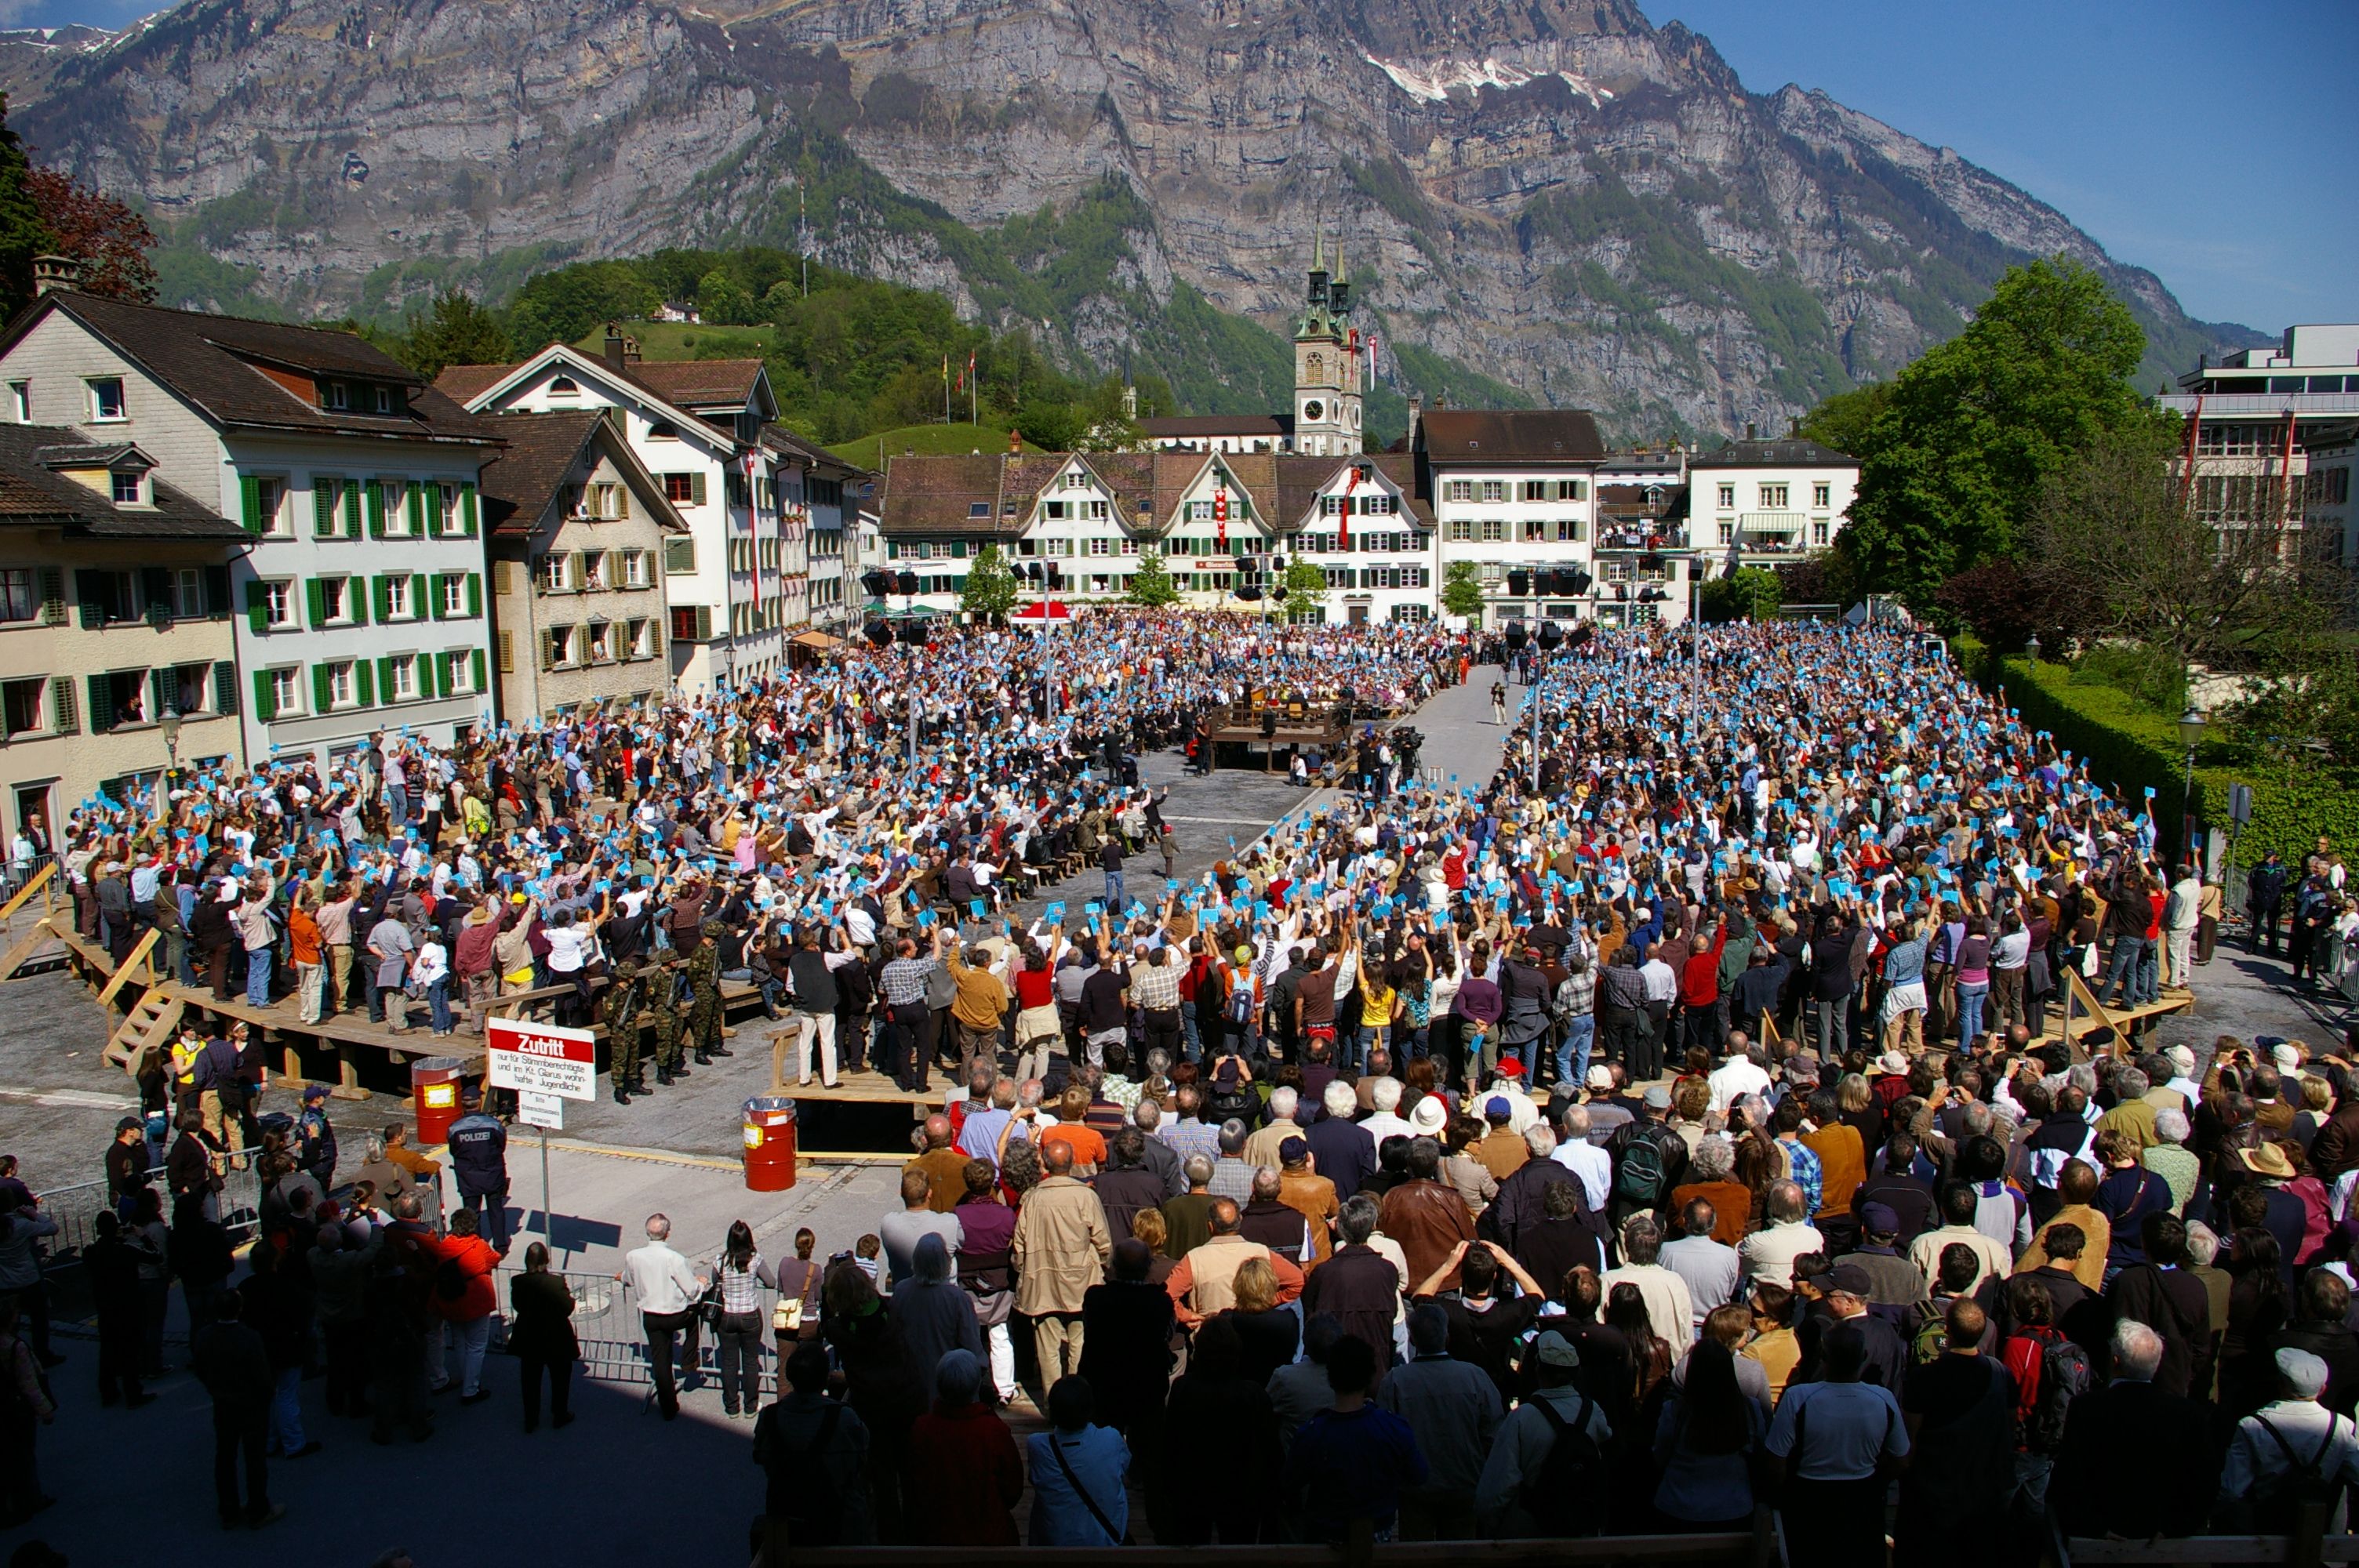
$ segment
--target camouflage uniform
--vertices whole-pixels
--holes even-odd
[[[613,983],[605,995],[611,1074],[615,1100],[626,1104],[629,1092],[644,1090],[640,1056],[641,1017],[647,1001],[638,963],[627,960],[615,967]]]
[[[718,920],[707,920],[701,927],[702,940],[687,960],[686,976],[693,998],[689,1029],[697,1064],[709,1065],[713,1055],[732,1054],[721,1045],[723,1011],[719,978],[717,940],[725,934],[725,926]]]
[[[659,972],[653,981],[653,992],[649,1006],[655,1019],[657,1080],[659,1085],[670,1085],[675,1076],[688,1076],[688,1069],[683,1061],[681,1039],[683,1020],[681,1009],[674,994],[675,979],[669,970]]]

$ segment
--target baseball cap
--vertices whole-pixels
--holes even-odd
[[[1643,1099],[1646,1106],[1650,1108],[1668,1108],[1671,1102],[1670,1091],[1667,1086],[1658,1084],[1649,1086],[1644,1092]]]
[[[2324,1390],[2329,1379],[2329,1368],[2323,1359],[2311,1353],[2289,1346],[2276,1350],[2274,1360],[2277,1370],[2295,1398],[2307,1400],[2315,1399]]]
[[[1595,1065],[1591,1067],[1586,1079],[1587,1087],[1593,1090],[1611,1090],[1614,1083],[1611,1067],[1603,1065]]]
[[[1278,1152],[1282,1162],[1291,1163],[1306,1159],[1310,1152],[1306,1140],[1299,1137],[1288,1137],[1280,1142]]]
[[[1508,1078],[1515,1078],[1523,1076],[1525,1069],[1523,1063],[1516,1058],[1507,1057],[1499,1061],[1494,1070],[1497,1076]]]
[[[1865,1298],[1873,1292],[1873,1283],[1866,1271],[1856,1264],[1845,1263],[1835,1266],[1825,1277],[1827,1291]]]
[[[1512,1114],[1513,1107],[1508,1099],[1501,1096],[1493,1096],[1486,1100],[1484,1108],[1485,1115],[1507,1116]]]
[[[306,1087],[301,1097],[306,1103],[315,1103],[328,1098],[329,1090],[324,1085],[313,1084]]]
[[[1871,1202],[1864,1206],[1862,1212],[1863,1226],[1866,1231],[1875,1234],[1896,1234],[1901,1227],[1897,1212],[1887,1205]]]

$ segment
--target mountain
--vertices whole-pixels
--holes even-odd
[[[100,44],[0,36],[0,78],[36,156],[144,205],[168,242],[161,269],[173,299],[307,314],[390,313],[447,282],[501,296],[538,266],[677,244],[802,243],[831,264],[938,289],[995,326],[1027,321],[1074,361],[1156,370],[1199,411],[1282,406],[1291,376],[1280,339],[1317,232],[1338,240],[1382,358],[1376,423],[1397,428],[1401,395],[1592,406],[1621,438],[1777,426],[1829,392],[1888,373],[1958,328],[2008,264],[2061,251],[2100,267],[2149,331],[2148,380],[2256,334],[2188,318],[2155,276],[2115,262],[2060,212],[1958,157],[1799,88],[1750,94],[1704,38],[1615,0],[705,0],[692,8],[612,0],[192,0]]]

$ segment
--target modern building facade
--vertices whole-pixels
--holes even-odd
[[[2359,415],[2359,323],[2299,325],[2287,329],[2277,350],[2235,350],[2213,365],[2207,357],[2178,379],[2178,392],[2157,397],[2158,406],[2179,414],[2186,423],[2186,438],[2175,470],[2190,481],[2189,493],[2198,517],[2217,524],[2267,523],[2303,526],[2307,518],[2306,481],[2313,442],[2340,438]]]
[[[1764,440],[1749,438],[1695,455],[1690,462],[1690,534],[1708,575],[1722,575],[1732,557],[1738,566],[1778,567],[1829,546],[1845,525],[1857,486],[1859,465],[1854,458],[1799,438]]]
[[[154,308],[57,289],[41,295],[0,337],[0,384],[17,422],[76,427],[93,441],[129,443],[154,461],[153,477],[241,526],[250,545],[230,566],[236,661],[244,674],[243,750],[248,763],[307,753],[332,758],[359,748],[377,730],[403,726],[442,742],[493,717],[477,476],[499,438],[402,364],[350,333]]]
[[[0,425],[0,773],[5,773],[6,831],[38,827],[57,842],[59,829],[82,803],[103,795],[122,803],[152,785],[168,764],[208,770],[244,762],[239,725],[244,698],[236,659],[231,563],[253,542],[244,528],[157,476],[155,459],[131,441],[95,442],[73,428]]]

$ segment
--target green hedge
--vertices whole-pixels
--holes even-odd
[[[2114,687],[2073,683],[2064,664],[1993,654],[1967,636],[1953,640],[1962,665],[1980,685],[2001,695],[2031,729],[2053,733],[2060,746],[2089,762],[2093,777],[2135,801],[2146,786],[2153,786],[2163,843],[2174,844],[2186,757],[2175,723]],[[2253,789],[2252,818],[2236,835],[2236,860],[2249,865],[2272,848],[2297,865],[2322,832],[2343,846],[2359,845],[2359,795],[2320,770],[2294,771],[2213,732],[2198,748],[2192,808],[2201,827],[2228,829],[2229,787],[2241,782]]]

